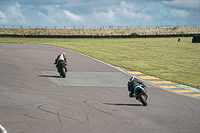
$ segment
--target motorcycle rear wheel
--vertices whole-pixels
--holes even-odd
[[[147,103],[145,99],[143,94],[139,94],[138,96],[138,100],[144,105],[142,106],[147,106]]]
[[[66,77],[65,68],[62,68],[60,73],[60,77],[61,75],[64,79]]]

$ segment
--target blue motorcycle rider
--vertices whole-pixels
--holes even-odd
[[[140,86],[144,88],[145,87],[146,89],[146,85],[143,84],[143,83],[133,76],[132,76],[128,82],[127,87],[128,85],[128,90],[130,93],[129,92],[129,97],[136,97],[136,95],[134,93],[135,87],[141,84],[143,86]]]

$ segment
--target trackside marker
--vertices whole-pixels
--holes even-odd
[[[167,89],[174,88],[179,88],[181,87],[173,86],[159,86],[159,87]]]
[[[135,71],[129,71],[128,73],[137,75],[138,74],[143,74],[141,72]]]
[[[200,97],[200,94],[195,94],[191,95],[187,95],[189,96],[194,97]]]
[[[157,84],[173,84],[173,82],[169,81],[149,81],[150,83]]]
[[[144,79],[160,79],[153,76],[138,76],[139,78]]]
[[[195,91],[187,90],[173,90],[173,92],[180,93],[186,93],[193,92]]]

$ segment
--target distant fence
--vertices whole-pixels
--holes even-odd
[[[200,27],[200,24],[193,24],[189,25],[141,25],[125,26],[30,26],[14,25],[0,25],[0,28],[4,28],[19,29],[125,29],[142,28],[175,28],[173,27],[179,28],[194,27],[192,28]]]
[[[33,38],[149,38],[164,37],[188,37],[199,36],[200,34],[179,34],[163,35],[107,35],[103,36],[95,35],[18,35],[0,34],[0,37],[18,37]]]
[[[75,26],[74,29],[68,29],[64,27],[66,29],[61,29],[57,27],[51,29],[47,27],[43,29],[38,26],[36,28],[32,28],[30,27],[26,28],[21,26],[19,29],[14,27],[10,28],[3,26],[3,28],[0,28],[0,36],[3,37],[21,37],[42,38],[132,38],[136,37],[140,38],[151,37],[183,37],[183,36],[187,37],[200,34],[200,27],[197,27],[197,25],[193,25],[193,27],[187,27],[185,28],[177,26],[175,27],[165,28],[161,26],[161,27],[156,26],[156,28],[142,28],[140,27],[136,28],[132,28],[127,26],[127,29],[123,27],[118,26],[117,29],[113,29],[117,27],[110,26],[107,30],[104,26],[99,28],[95,27],[91,27],[94,29],[85,29],[85,27],[81,27],[84,29],[77,29]]]

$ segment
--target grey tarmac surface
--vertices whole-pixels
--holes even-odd
[[[126,74],[111,66],[84,55],[68,50],[50,46],[40,45],[12,44],[0,44],[0,124],[6,129],[8,133],[120,133],[124,132],[129,133],[137,132],[146,133],[196,133],[200,132],[200,100],[170,92],[153,86],[148,83],[147,87],[149,99],[147,100],[148,104],[145,108],[136,100],[128,97],[128,93],[126,85],[130,75]],[[58,54],[63,51],[67,52],[68,66],[69,71],[65,79],[60,78],[53,63]]]

